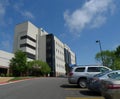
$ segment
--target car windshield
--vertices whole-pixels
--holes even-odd
[[[120,80],[120,74],[117,74],[113,76],[112,79]]]
[[[94,75],[94,77],[100,77],[104,75],[110,71],[106,71],[108,72],[105,72]]]
[[[94,77],[101,77],[106,74],[112,71],[105,71],[107,72],[102,72],[98,74],[94,75]]]

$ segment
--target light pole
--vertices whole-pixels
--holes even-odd
[[[99,43],[100,51],[101,55],[102,65],[104,65],[104,61],[102,53],[102,49],[100,40],[96,40],[96,43]]]

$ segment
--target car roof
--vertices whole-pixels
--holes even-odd
[[[72,68],[83,67],[106,67],[108,66],[96,65],[74,65],[76,66],[72,66]]]

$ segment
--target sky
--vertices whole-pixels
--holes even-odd
[[[84,65],[98,64],[100,63],[95,60],[95,57],[96,53],[100,52],[100,48],[99,43],[96,43],[96,40],[100,40],[101,44],[102,50],[115,50],[120,44],[120,0],[0,0],[0,50],[3,50],[8,52],[12,52],[13,50],[14,34],[14,30],[16,25],[23,22],[28,21],[32,22],[36,27],[42,28],[49,33],[52,33],[60,39],[63,43],[67,44],[76,55],[77,60],[77,64]]]

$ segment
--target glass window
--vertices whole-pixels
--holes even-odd
[[[97,67],[88,67],[88,72],[100,72],[99,68]]]
[[[23,47],[28,47],[34,50],[37,49],[35,47],[29,44],[25,43],[24,44],[20,44],[20,48]]]
[[[110,70],[104,67],[99,67],[101,73],[102,72],[106,72]]]
[[[27,35],[22,36],[20,37],[21,41],[23,39],[28,39],[34,42],[36,42],[36,40],[31,37]]]
[[[118,72],[114,72],[109,74],[108,75],[109,78],[113,78],[118,75],[119,75]]]
[[[32,53],[25,52],[28,58],[33,59],[35,59],[35,55],[31,54]]]
[[[77,68],[76,67],[75,72],[84,72],[85,71],[85,67],[81,67],[83,68]]]

